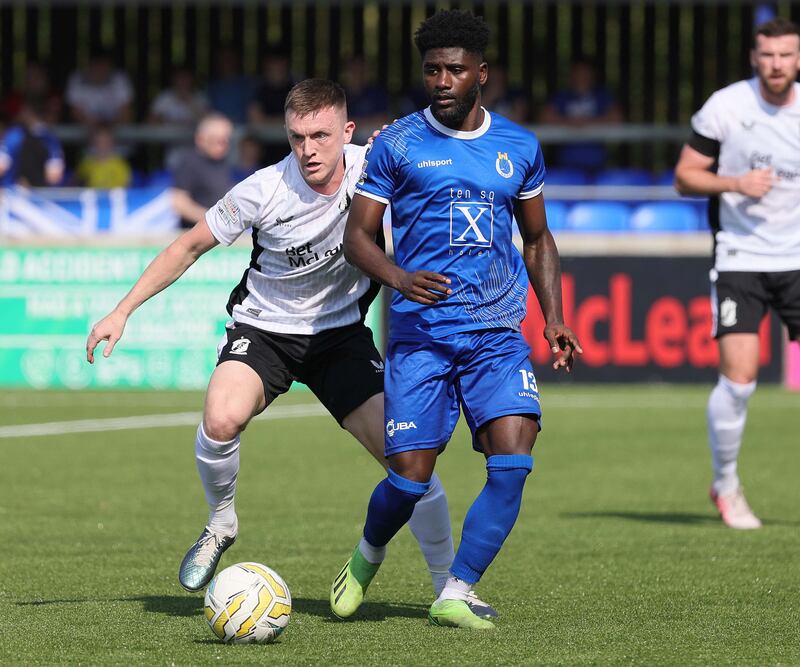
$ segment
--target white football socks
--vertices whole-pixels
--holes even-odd
[[[234,502],[236,482],[239,469],[239,436],[227,442],[220,442],[211,439],[206,435],[202,423],[198,426],[195,447],[196,462],[210,510],[209,514],[208,527],[218,534],[235,536],[238,528]]]
[[[386,545],[378,547],[371,545],[363,536],[358,546],[358,547],[363,557],[371,564],[379,564],[383,562],[386,552]]]
[[[737,473],[737,462],[746,421],[748,400],[755,390],[756,381],[747,384],[735,383],[720,373],[718,382],[710,394],[707,411],[709,442],[711,452],[714,475],[713,489],[719,495],[727,495],[735,491],[739,486],[739,479]]]
[[[438,475],[433,473],[429,491],[417,502],[409,523],[409,527],[417,540],[429,569],[435,593],[439,595],[444,587],[449,576],[449,570],[454,558],[454,550],[447,498]]]
[[[439,595],[437,601],[446,599],[467,601],[468,599],[469,593],[473,585],[454,576],[450,576],[447,580],[445,586]]]

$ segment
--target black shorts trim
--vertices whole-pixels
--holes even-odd
[[[307,385],[341,426],[345,417],[371,397],[383,392],[384,362],[375,346],[371,330],[364,323],[358,323],[310,335],[286,334],[264,331],[246,324],[236,323],[227,331],[227,340],[220,350],[217,365],[225,361],[238,361],[251,367],[261,378],[267,405],[290,388],[292,382],[297,381]]]

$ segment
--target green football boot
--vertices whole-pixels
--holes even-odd
[[[330,603],[333,614],[340,619],[344,619],[353,615],[362,603],[366,590],[380,567],[380,564],[373,564],[368,562],[357,547],[333,582],[330,594]]]
[[[214,533],[206,526],[198,539],[189,549],[184,557],[179,570],[179,581],[182,587],[191,592],[197,592],[206,586],[211,581],[223,553],[234,543],[236,536],[225,536]]]
[[[478,630],[491,630],[495,628],[493,623],[473,613],[466,601],[446,599],[434,602],[430,609],[428,619],[431,624],[436,626],[460,628]]]

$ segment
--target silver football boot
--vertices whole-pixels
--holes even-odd
[[[214,576],[218,564],[223,553],[235,542],[236,536],[224,536],[213,532],[206,526],[199,538],[189,549],[183,559],[179,571],[179,582],[184,589],[191,592],[197,592],[206,586]]]

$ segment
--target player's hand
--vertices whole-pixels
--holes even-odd
[[[557,370],[563,367],[567,373],[571,372],[575,358],[575,354],[582,354],[583,350],[575,334],[567,327],[561,323],[547,325],[544,330],[544,336],[550,345],[552,353],[559,355],[552,367]]]
[[[447,298],[453,291],[447,286],[451,283],[450,279],[440,274],[428,271],[418,271],[411,273],[404,271],[397,288],[405,298],[426,305],[432,305]]]
[[[87,359],[89,363],[94,363],[94,350],[101,341],[105,340],[107,343],[103,351],[103,356],[107,358],[111,354],[116,343],[122,336],[127,319],[125,315],[115,310],[94,325],[88,337],[86,345]]]
[[[380,129],[376,129],[370,136],[367,140],[367,144],[371,145],[374,141],[379,135],[379,134],[389,126],[388,124],[384,124]]]
[[[759,199],[767,194],[777,180],[773,173],[772,168],[766,169],[755,169],[745,174],[737,179],[737,191],[748,197]]]

